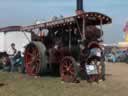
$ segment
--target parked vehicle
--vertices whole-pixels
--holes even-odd
[[[125,62],[126,58],[127,58],[126,51],[122,50],[119,50],[115,52],[115,55],[117,62]]]
[[[105,61],[112,62],[116,62],[117,60],[116,56],[114,54],[110,53],[108,54],[106,54],[105,57]]]
[[[127,54],[125,50],[118,50],[112,53],[105,54],[105,60],[109,62],[126,62],[127,60]]]

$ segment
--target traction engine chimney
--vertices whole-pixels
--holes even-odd
[[[83,0],[77,0],[76,5],[77,6],[76,9],[76,14],[79,15],[84,13],[83,6]]]

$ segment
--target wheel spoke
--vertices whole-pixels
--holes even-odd
[[[70,75],[74,75],[74,70],[70,70],[72,71],[69,71]]]
[[[32,75],[36,75],[36,66],[34,66],[36,65],[32,66],[31,73]]]
[[[27,55],[31,56],[32,58],[33,56],[33,54],[28,52],[27,51]]]

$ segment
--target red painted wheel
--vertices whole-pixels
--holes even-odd
[[[46,60],[45,52],[46,50],[44,45],[40,42],[33,42],[29,44],[28,44],[25,51],[24,62],[25,60],[25,69],[27,74],[32,75],[37,75],[41,74],[42,70],[44,70],[42,71],[46,70],[46,62],[45,58]]]
[[[73,82],[77,81],[77,68],[76,63],[74,59],[75,58],[69,57],[71,56],[67,56],[63,58],[60,65],[60,71],[61,79],[64,81],[69,82]]]

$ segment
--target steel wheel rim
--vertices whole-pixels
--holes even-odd
[[[25,64],[26,72],[30,75],[38,75],[40,68],[40,55],[39,51],[37,47],[33,45],[31,45],[27,47],[25,53]]]

